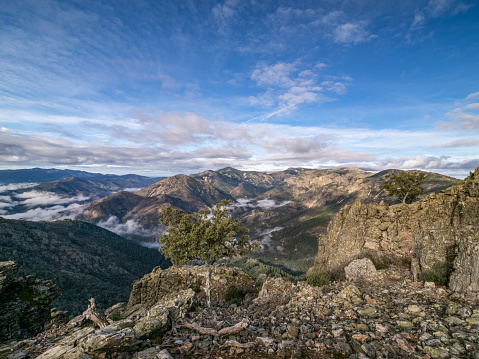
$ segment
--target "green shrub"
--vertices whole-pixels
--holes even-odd
[[[201,290],[201,288],[199,284],[195,285],[193,288],[192,286],[192,290],[196,293],[199,293]]]
[[[245,296],[245,291],[238,287],[234,285],[230,285],[227,289],[225,295],[225,299],[228,303],[233,304],[239,305]]]
[[[449,278],[452,272],[452,267],[449,263],[440,262],[433,265],[432,269],[423,271],[421,275],[422,280],[428,282],[433,282],[437,285],[447,285],[449,281]]]
[[[340,266],[335,268],[329,272],[331,280],[331,281],[335,281],[338,282],[346,280],[346,274],[345,276],[344,266]]]
[[[363,252],[357,256],[357,259],[367,258],[371,260],[375,266],[377,270],[386,269],[391,265],[391,260],[389,256],[385,254],[381,254],[372,252]]]
[[[120,309],[116,309],[110,314],[109,318],[114,321],[118,321],[122,319],[123,319],[122,316]]]
[[[317,271],[309,273],[305,276],[305,278],[306,282],[310,285],[315,286],[323,286],[330,283],[331,277],[331,276],[329,272],[325,271]]]

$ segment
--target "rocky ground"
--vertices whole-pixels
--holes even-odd
[[[103,329],[97,329],[81,320],[41,334],[35,338],[0,347],[0,357],[11,358],[144,358],[325,358],[479,358],[479,310],[477,297],[462,297],[432,283],[410,282],[371,283],[366,281],[354,283],[348,282],[334,283],[320,288],[310,286],[303,281],[296,284],[278,279],[267,279],[258,294],[251,292],[237,305],[218,298],[208,310],[202,294],[196,294],[190,289],[168,295],[148,310],[138,303],[122,313],[129,319],[122,319]],[[184,321],[219,330],[243,321],[247,323],[246,329],[228,337],[204,335],[180,325]]]

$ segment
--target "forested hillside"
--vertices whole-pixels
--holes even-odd
[[[33,222],[4,219],[0,217],[0,261],[13,260],[17,262],[21,275],[35,275],[43,279],[54,279],[64,293],[55,303],[61,308],[68,310],[73,314],[77,314],[86,309],[89,297],[95,297],[99,306],[106,307],[121,301],[127,301],[133,280],[140,278],[157,266],[165,268],[170,265],[158,251],[145,248],[113,233],[91,224],[79,221],[67,220],[52,222]]]

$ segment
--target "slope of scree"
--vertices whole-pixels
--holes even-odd
[[[205,281],[205,267],[184,266],[162,270],[158,268],[135,283],[128,305],[116,317],[116,321],[102,329],[94,328],[92,324],[77,317],[65,325],[41,334],[33,339],[0,346],[0,358],[4,352],[15,358],[30,356],[39,359],[120,358],[124,359],[155,358],[179,359],[188,358],[379,358],[389,359],[404,358],[477,358],[479,347],[477,298],[459,301],[453,299],[450,291],[431,283],[403,282],[384,282],[334,283],[321,287],[313,287],[303,282],[293,283],[277,278],[262,278],[263,284],[253,281],[240,270],[223,266],[215,268],[212,278],[214,297],[212,308],[206,308],[204,293],[197,290]],[[201,327],[211,329],[200,334]],[[233,335],[222,334],[233,331],[238,328]]]

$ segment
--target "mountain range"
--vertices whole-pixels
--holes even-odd
[[[156,240],[163,229],[158,225],[162,209],[169,205],[187,212],[195,212],[206,206],[210,207],[224,199],[232,201],[232,213],[242,219],[249,227],[253,238],[262,241],[262,251],[251,255],[259,259],[294,270],[305,271],[313,264],[317,249],[317,239],[319,234],[324,233],[330,220],[343,206],[359,199],[364,202],[395,201],[381,190],[382,184],[390,170],[377,173],[371,173],[358,169],[327,169],[323,170],[298,168],[270,173],[243,171],[228,167],[217,171],[208,171],[191,175],[178,175],[166,178],[134,193],[120,192],[106,197],[87,205],[77,218],[98,224],[113,223],[117,225],[131,223],[148,230],[145,240]],[[424,186],[426,194],[442,190],[462,181],[438,174],[425,172],[427,180]],[[134,233],[130,233],[130,238],[137,239]]]

